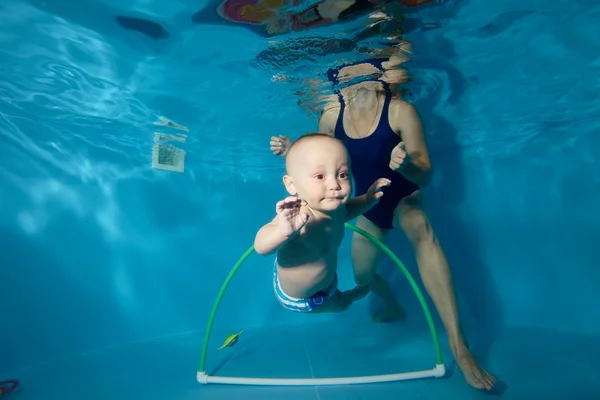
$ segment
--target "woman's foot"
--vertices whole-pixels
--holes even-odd
[[[496,378],[487,372],[484,368],[479,365],[465,345],[458,346],[454,346],[450,346],[457,364],[464,376],[468,384],[477,389],[486,390],[492,390],[496,384]]]

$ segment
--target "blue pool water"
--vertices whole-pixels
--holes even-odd
[[[297,83],[273,79],[276,74],[306,78],[323,73],[334,56],[294,62],[284,66],[255,61],[258,54],[286,37],[264,38],[244,26],[217,21],[195,24],[190,16],[211,4],[188,1],[81,1],[3,0],[0,5],[0,276],[0,380],[19,379],[22,386],[6,399],[274,399],[477,399],[485,396],[468,387],[454,365],[440,321],[436,318],[448,371],[446,378],[355,386],[291,387],[202,386],[195,381],[204,330],[214,300],[231,267],[252,242],[257,228],[271,217],[275,202],[284,196],[281,161],[269,154],[269,136],[279,134],[298,135],[316,129],[316,119],[298,105]],[[464,331],[478,360],[507,385],[506,399],[600,399],[600,310],[599,305],[600,173],[600,79],[598,26],[600,3],[591,1],[471,1],[448,2],[411,10],[416,19],[441,25],[435,29],[416,29],[406,35],[416,49],[408,68],[414,80],[407,86],[425,122],[436,175],[426,192],[432,220],[452,266]],[[217,315],[206,366],[209,374],[248,377],[322,378],[382,374],[433,368],[435,357],[425,319],[403,275],[386,259],[379,267],[409,314],[406,322],[384,325],[370,324],[370,312],[379,305],[371,296],[340,315],[301,316],[283,310],[274,299],[270,281],[272,260],[252,255],[232,282]],[[152,124],[162,115],[189,128],[187,140],[177,145],[186,152],[184,173],[152,169],[153,132],[186,133]],[[144,16],[163,25],[170,36],[156,41],[116,25],[115,15]],[[387,242],[417,277],[416,265],[404,237],[395,232]],[[351,286],[348,234],[340,251],[340,287]],[[226,335],[245,330],[235,347],[216,352]],[[311,31],[311,35],[333,35],[343,27],[333,26]]]

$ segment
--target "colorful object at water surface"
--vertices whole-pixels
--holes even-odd
[[[299,5],[302,0],[226,0],[218,6],[218,13],[221,17],[234,22],[252,24],[263,24],[279,15],[280,11],[286,8]],[[409,7],[416,7],[435,1],[437,0],[396,0],[397,2]]]

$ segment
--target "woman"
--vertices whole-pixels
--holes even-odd
[[[433,173],[420,116],[412,105],[393,95],[391,86],[406,82],[406,74],[397,69],[386,69],[388,61],[375,59],[341,68],[328,74],[330,81],[335,84],[352,79],[357,74],[363,75],[378,72],[383,78],[351,85],[337,91],[337,98],[326,105],[319,121],[319,132],[326,133],[339,139],[345,143],[350,154],[357,196],[362,194],[373,181],[372,176],[389,178],[392,182],[384,191],[383,199],[367,213],[357,219],[356,225],[384,242],[390,230],[400,228],[413,245],[421,278],[439,313],[446,329],[451,350],[468,383],[475,388],[492,390],[497,380],[478,364],[466,346],[461,332],[449,265],[424,209],[423,197],[420,188],[428,184]],[[376,314],[374,319],[380,321],[394,320],[402,315],[402,310],[394,298],[389,287],[376,271],[382,252],[367,239],[355,233],[352,239],[351,253],[356,284],[366,285],[385,302],[385,307]],[[284,155],[292,142],[287,136],[271,137],[271,150],[278,155]]]

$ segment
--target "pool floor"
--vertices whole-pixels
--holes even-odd
[[[23,400],[120,399],[223,400],[234,398],[249,400],[283,399],[287,400],[426,399],[475,399],[488,397],[465,385],[463,376],[456,371],[444,338],[441,336],[447,370],[447,377],[379,384],[310,387],[288,387],[201,385],[195,381],[202,338],[201,331],[86,354],[68,359],[37,365],[11,377],[21,380],[21,388],[6,399]],[[435,354],[429,333],[397,323],[384,325],[365,324],[353,328],[310,325],[264,330],[246,329],[235,346],[216,352],[228,332],[214,331],[207,360],[207,371],[212,375],[248,377],[274,377],[295,378],[356,376],[405,372],[434,368]],[[600,338],[546,331],[512,329],[503,331],[486,350],[487,355],[479,354],[488,370],[503,380],[507,387],[501,397],[507,399],[600,399],[600,381],[595,358],[600,354]]]

